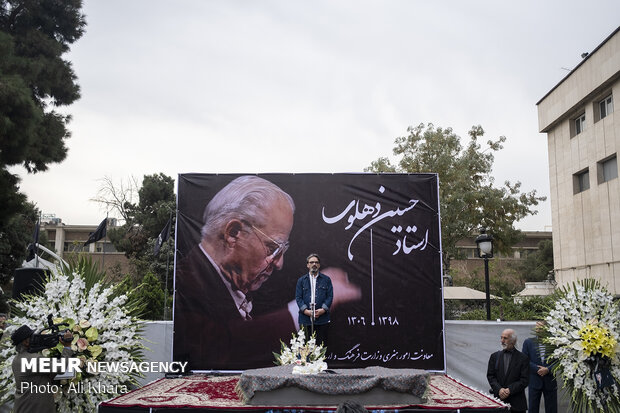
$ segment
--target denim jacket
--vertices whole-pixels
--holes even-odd
[[[315,295],[316,309],[321,308],[325,309],[326,313],[315,319],[314,324],[318,325],[325,324],[330,322],[330,314],[329,309],[332,303],[333,297],[333,289],[331,279],[324,274],[319,273],[316,282],[316,291]],[[303,311],[310,308],[311,296],[311,288],[310,275],[306,274],[299,278],[296,287],[296,301],[299,308],[299,325],[310,325],[311,321],[310,317],[304,314]]]

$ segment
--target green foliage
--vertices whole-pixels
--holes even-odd
[[[68,261],[68,266],[63,266],[63,272],[69,277],[69,281],[73,280],[73,275],[76,273],[82,274],[84,280],[86,289],[89,290],[98,282],[103,282],[106,287],[110,284],[106,280],[106,273],[100,268],[99,264],[95,264],[90,255],[82,254],[78,254],[71,257]]]
[[[69,259],[68,266],[62,265],[60,269],[68,278],[70,282],[73,278],[74,274],[78,273],[82,275],[84,280],[86,291],[89,291],[98,282],[104,289],[112,286],[113,284],[106,275],[106,272],[101,269],[99,264],[94,262],[90,256],[86,254],[79,254]],[[147,302],[137,293],[137,289],[128,284],[115,284],[113,293],[109,298],[110,302],[114,298],[123,294],[127,295],[128,299],[124,306],[125,311],[132,317],[143,318]],[[15,316],[26,316],[15,307],[13,311]],[[24,295],[20,300],[30,300],[30,295]]]
[[[469,313],[483,308],[484,303],[479,300],[444,300],[444,316],[446,320],[456,320],[460,319],[463,314]],[[486,311],[485,313],[484,317],[486,317]]]
[[[130,262],[129,282],[134,286],[143,284],[150,288],[148,293],[151,306],[147,311],[147,318],[152,319],[162,319],[164,315],[164,302],[167,295],[171,300],[174,247],[168,242],[163,244],[157,257],[152,256],[156,240],[172,214],[173,221],[171,229],[170,239],[174,239],[174,211],[176,207],[176,199],[174,193],[174,179],[159,172],[159,174],[145,175],[139,188],[135,185],[114,185],[109,178],[103,179],[104,183],[96,200],[124,217],[126,223],[120,227],[108,229],[108,236],[118,251],[123,251]],[[166,316],[170,316],[171,303],[167,303]],[[134,202],[132,197],[137,191],[138,201]],[[159,281],[157,289],[151,277]],[[164,290],[167,280],[168,293]]]
[[[507,296],[511,296],[523,290],[525,286],[521,279],[517,277],[502,276],[502,272],[499,272],[490,277],[490,288],[491,294],[502,297]]]
[[[62,274],[49,276],[43,291],[34,295],[24,295],[18,300],[12,301],[13,309],[7,336],[19,326],[23,324],[38,328],[46,324],[45,320],[47,315],[51,315],[67,322],[74,335],[74,344],[80,336],[88,340],[88,348],[73,348],[77,356],[112,362],[142,362],[144,346],[141,336],[144,325],[139,319],[144,306],[135,290],[126,290],[115,285],[108,281],[105,272],[87,256],[81,255],[67,265],[61,267]],[[68,382],[56,400],[60,411],[94,411],[100,402],[115,395],[117,386],[133,387],[143,375],[138,371],[131,371],[126,374],[120,375],[78,373],[73,383],[81,382],[86,388],[104,379],[110,389],[102,389],[102,392],[78,393],[76,397],[71,397],[71,391],[67,389]],[[15,386],[11,371],[11,363],[16,349],[5,342],[0,360],[1,379],[0,384],[0,404],[10,400],[15,392]],[[85,325],[82,320],[88,322],[90,326]],[[59,353],[52,351],[51,356]]]
[[[553,245],[551,240],[544,240],[539,242],[537,251],[528,255],[525,259],[521,260],[518,270],[523,273],[526,282],[531,282],[542,281],[546,280],[549,273],[554,268],[553,253]]]
[[[71,117],[57,112],[52,108],[70,104],[79,98],[79,88],[70,62],[63,59],[62,55],[68,51],[71,44],[82,36],[85,24],[81,0],[52,1],[48,0],[0,0],[0,250],[0,276],[5,278],[20,265],[25,255],[26,237],[32,235],[32,214],[33,206],[27,203],[27,197],[19,191],[19,177],[9,172],[10,166],[21,165],[30,173],[45,171],[50,163],[60,162],[65,159],[67,151],[65,140],[71,135],[66,127]]]
[[[117,283],[116,287],[118,291],[122,294],[129,294],[134,288],[134,286],[131,279],[129,275],[125,275],[120,282]]]
[[[165,283],[166,277],[166,270],[168,270],[168,287],[169,291],[172,291],[174,248],[174,243],[172,239],[162,245],[159,255],[155,258],[152,254],[156,242],[156,238],[152,238],[147,241],[147,246],[146,250],[151,253],[150,257],[146,257],[140,260],[136,259],[132,260],[134,268],[142,268],[141,273],[151,272],[159,277],[162,283],[162,287]]]
[[[31,203],[26,201],[22,206],[23,212],[19,214],[15,214],[9,217],[4,223],[0,223],[0,286],[4,292],[0,297],[0,312],[9,312],[9,307],[8,301],[12,294],[12,281],[14,270],[20,267],[28,255],[27,246],[33,242],[33,236],[34,230],[39,214],[39,210]],[[47,246],[47,237],[44,231],[39,233],[39,243]]]
[[[19,178],[16,176],[10,173],[4,168],[0,168],[0,232],[8,230],[6,228],[7,224],[14,215],[25,213],[28,208],[26,204],[27,199],[26,196],[18,191]],[[2,132],[0,129],[0,140],[2,136]],[[2,150],[2,144],[0,144],[0,153]],[[0,106],[3,104],[0,101]]]
[[[38,219],[39,212],[33,204],[26,201],[23,205],[23,213],[14,215],[8,218],[6,222],[0,225],[0,285],[6,285],[12,278],[14,269],[20,267],[27,254],[26,248],[33,240],[32,238],[35,226]]]
[[[491,300],[491,320],[500,319],[504,321],[533,320],[539,320],[544,318],[555,303],[556,295],[548,295],[550,296],[524,298],[522,303],[514,303],[512,296],[505,296],[500,300]],[[458,319],[465,320],[486,320],[486,310],[484,307],[484,302],[481,302],[479,308],[464,312],[458,316]]]
[[[456,243],[465,237],[469,237],[481,226],[486,227],[493,236],[495,250],[508,253],[511,246],[519,240],[520,231],[514,228],[514,223],[527,216],[538,213],[533,207],[546,198],[537,196],[535,190],[528,193],[521,193],[521,182],[511,183],[507,180],[502,187],[494,187],[494,180],[491,175],[494,158],[494,153],[502,149],[506,138],[502,136],[495,140],[487,140],[484,150],[478,141],[485,134],[481,126],[473,126],[469,132],[470,141],[464,148],[458,136],[449,128],[444,129],[429,123],[407,128],[408,135],[396,138],[393,154],[401,159],[394,166],[387,157],[382,157],[371,163],[370,167],[364,170],[374,172],[407,172],[411,173],[432,172],[439,173],[439,189],[442,229],[442,240],[444,267],[449,270],[450,258],[457,255]]]
[[[125,224],[118,228],[109,229],[108,235],[117,250],[124,252],[128,258],[135,258],[142,259],[146,256],[151,259],[153,250],[148,248],[150,239],[156,238],[167,222],[170,216],[170,212],[176,209],[176,201],[174,193],[174,179],[159,172],[159,174],[145,175],[142,184],[138,192],[138,203],[125,202],[122,207],[125,212]]]
[[[149,320],[159,320],[163,319],[164,312],[163,308],[164,298],[164,292],[161,287],[160,281],[158,279],[153,273],[149,272],[144,277],[141,284],[133,294],[138,301],[146,303],[143,315],[143,318]]]
[[[144,229],[152,237],[156,237],[169,219],[170,211],[175,211],[176,201],[174,191],[174,179],[160,172],[159,174],[145,175],[141,187],[138,192],[139,198],[139,202],[134,211],[134,218]]]
[[[520,273],[509,265],[504,265],[498,260],[489,260],[489,281],[491,294],[502,297],[507,296],[511,296],[523,290],[525,286],[524,281]],[[479,271],[473,271],[475,277],[471,287],[482,291],[485,289],[484,282],[484,270],[482,267]]]
[[[63,161],[67,151],[63,141],[70,136],[66,127],[69,117],[50,110],[50,106],[69,105],[79,98],[79,86],[75,83],[76,77],[70,62],[62,59],[62,55],[68,51],[70,45],[82,36],[85,24],[81,0],[66,0],[61,2],[45,0],[0,0],[0,70],[0,133],[2,137],[0,149],[0,164],[3,169],[11,165],[21,164],[30,172],[45,171],[48,163]]]
[[[141,315],[143,319],[150,320],[160,320],[165,319],[163,306],[165,299],[165,293],[156,275],[148,271],[141,281],[139,285],[136,286],[132,277],[128,274],[118,283],[116,288],[120,291],[131,296],[133,300],[144,303]],[[169,319],[171,318],[172,296],[168,294],[168,299],[166,311]]]
[[[519,292],[525,287],[524,280],[521,272],[516,270],[511,264],[501,260],[493,259],[489,261],[489,281],[491,294],[497,296],[510,296]],[[464,286],[481,291],[485,291],[485,278],[482,260],[478,268],[471,270],[455,267],[451,271],[454,285],[460,286]]]

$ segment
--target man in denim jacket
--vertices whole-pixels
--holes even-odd
[[[320,264],[320,259],[318,255],[314,253],[307,256],[307,263],[308,273],[300,277],[296,286],[296,301],[299,308],[299,325],[312,334],[313,331],[316,335],[316,343],[327,345],[327,336],[330,319],[330,309],[333,299],[333,289],[331,279],[326,275],[319,272]]]

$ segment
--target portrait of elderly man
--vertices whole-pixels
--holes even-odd
[[[200,243],[177,263],[175,283],[174,359],[188,361],[191,370],[237,370],[265,366],[265,357],[280,349],[280,339],[287,340],[296,329],[298,309],[292,296],[289,305],[258,315],[253,314],[252,293],[259,289],[275,271],[282,269],[294,220],[295,204],[292,198],[278,186],[258,176],[249,175],[236,178],[214,195],[204,209]],[[338,281],[336,276],[335,288],[340,288],[340,301],[360,298],[359,288]]]
[[[296,329],[288,308],[253,319],[251,293],[260,288],[274,270],[282,268],[285,253],[288,247],[288,238],[293,225],[294,201],[290,196],[273,183],[255,176],[243,176],[234,180],[216,194],[207,205],[204,211],[200,243],[178,264],[175,289],[175,355],[182,358],[186,356],[191,368],[206,369],[225,369],[248,368],[250,355],[265,351],[271,352],[274,342],[279,344],[279,336],[271,339],[265,336],[264,325],[282,330],[284,337]]]

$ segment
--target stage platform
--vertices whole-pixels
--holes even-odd
[[[313,413],[335,411],[337,405],[321,406],[261,406],[244,404],[235,389],[240,376],[211,376],[198,374],[179,378],[160,379],[141,388],[103,403],[98,408],[98,413],[150,412],[148,413],[207,412],[226,411],[231,413],[237,411],[267,412],[282,411],[300,413],[305,411]],[[443,413],[454,412],[470,412],[474,413],[493,412],[505,412],[509,410],[504,404],[453,379],[447,375],[435,374],[431,376],[426,403],[410,405],[365,405],[369,411],[392,412],[396,411],[409,412],[439,412]],[[350,400],[356,400],[355,395],[351,395]]]

